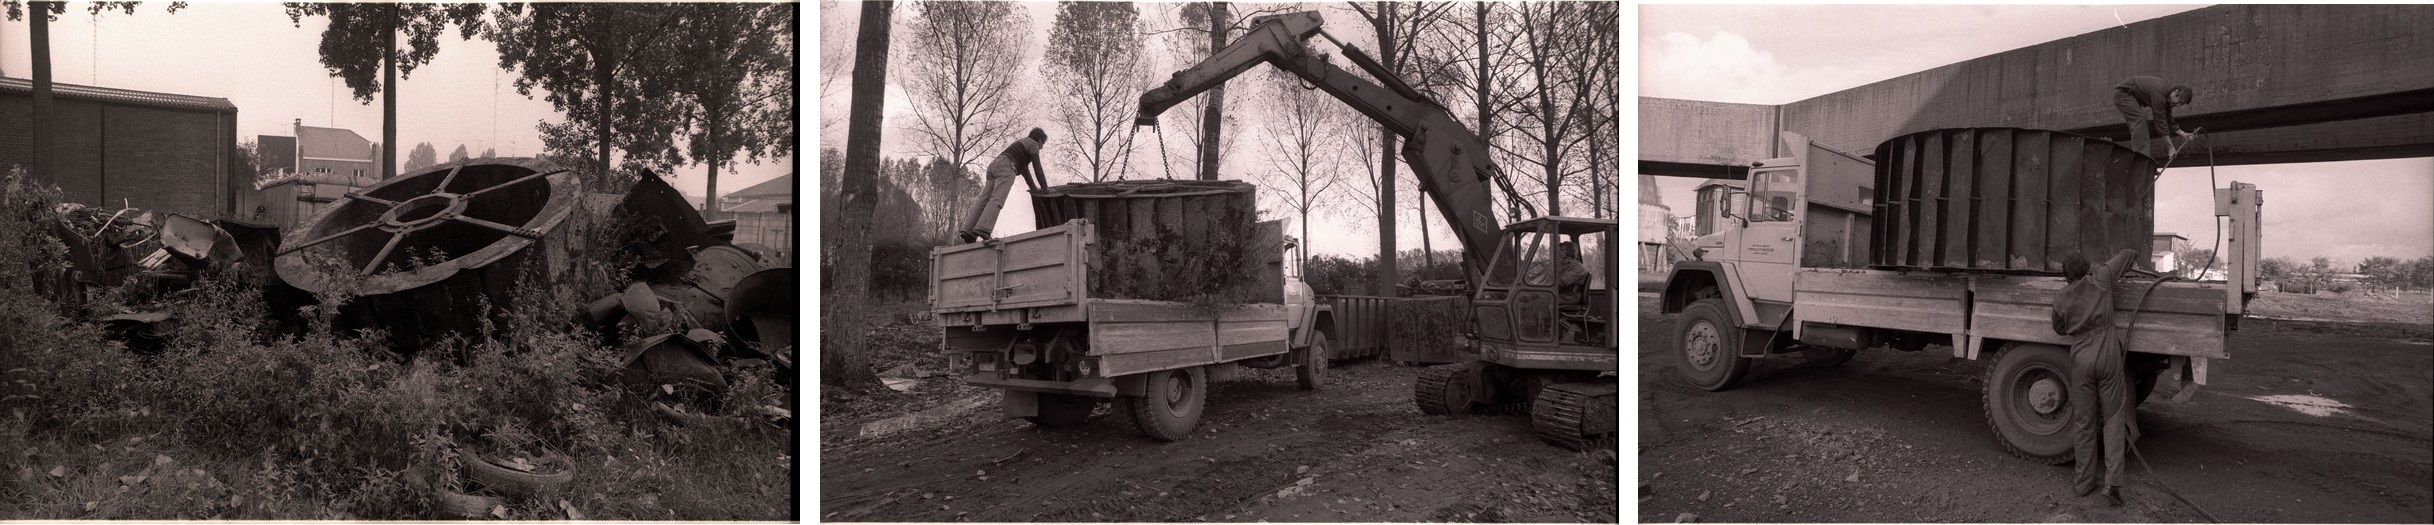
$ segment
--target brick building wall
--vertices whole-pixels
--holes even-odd
[[[215,218],[229,212],[239,191],[250,191],[251,177],[234,174],[235,112],[165,107],[130,102],[87,100],[55,92],[49,121],[55,181],[70,202],[112,208],[126,206]],[[32,169],[31,96],[22,92],[0,89],[0,170],[12,165]]]

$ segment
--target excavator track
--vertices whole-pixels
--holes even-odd
[[[1457,364],[1431,367],[1422,370],[1414,388],[1414,402],[1424,414],[1435,415],[1459,414],[1470,412],[1466,395],[1450,395],[1449,386],[1471,377],[1475,377],[1475,371],[1469,370],[1470,364]],[[1456,401],[1449,401],[1449,397],[1463,398]]]
[[[1604,382],[1585,382],[1551,385],[1542,390],[1531,408],[1532,424],[1537,434],[1547,442],[1570,450],[1581,451],[1611,443],[1617,431],[1615,418],[1619,389],[1617,384]]]

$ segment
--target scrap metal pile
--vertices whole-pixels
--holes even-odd
[[[478,340],[512,328],[504,313],[511,287],[530,272],[545,274],[566,267],[567,235],[554,235],[582,198],[572,173],[530,158],[484,158],[438,166],[353,191],[283,236],[277,228],[239,221],[61,204],[49,228],[69,252],[64,269],[38,279],[42,292],[71,315],[102,322],[133,351],[158,352],[174,322],[166,301],[207,278],[230,279],[262,291],[267,308],[283,334],[300,333],[306,325],[304,313],[322,297],[344,298],[330,319],[334,330],[386,330],[390,349],[411,357],[452,337]],[[791,267],[773,267],[765,252],[734,246],[731,229],[706,224],[677,191],[654,174],[645,173],[610,213],[630,241],[612,251],[638,263],[625,270],[623,290],[593,302],[574,317],[621,347],[627,367],[617,381],[641,393],[669,401],[714,401],[726,384],[725,366],[762,362],[775,364],[781,384],[793,375],[796,280]],[[618,333],[656,329],[656,334],[621,342]]]

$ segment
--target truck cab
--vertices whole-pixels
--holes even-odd
[[[1736,323],[1745,328],[1779,327],[1793,300],[1793,277],[1800,268],[1862,268],[1867,256],[1873,197],[1873,162],[1858,155],[1818,145],[1787,131],[1782,138],[1784,149],[1795,154],[1754,162],[1745,183],[1710,182],[1697,190],[1693,260],[1678,264],[1669,283],[1664,304],[1665,313],[1677,312],[1710,290],[1729,298]]]

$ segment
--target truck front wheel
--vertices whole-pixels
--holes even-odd
[[[1988,373],[1983,401],[1986,417],[2002,445],[2015,456],[2045,464],[2056,465],[2070,461],[2073,453],[2070,391],[2067,381],[2070,358],[2065,348],[2043,344],[2013,344],[1998,354]]]
[[[1322,333],[1313,334],[1312,343],[1305,349],[1297,350],[1299,364],[1296,368],[1296,378],[1300,389],[1313,391],[1320,390],[1323,386],[1321,374],[1326,368],[1331,355],[1326,334]]]
[[[1203,412],[1207,388],[1205,371],[1199,367],[1188,368],[1147,373],[1143,397],[1119,397],[1119,402],[1142,434],[1164,441],[1176,441],[1188,436],[1195,427]]]
[[[1732,324],[1725,310],[1725,302],[1719,298],[1709,298],[1696,301],[1684,309],[1676,328],[1677,370],[1689,384],[1710,391],[1720,391],[1733,388],[1747,371],[1750,359],[1741,357],[1743,330]]]

